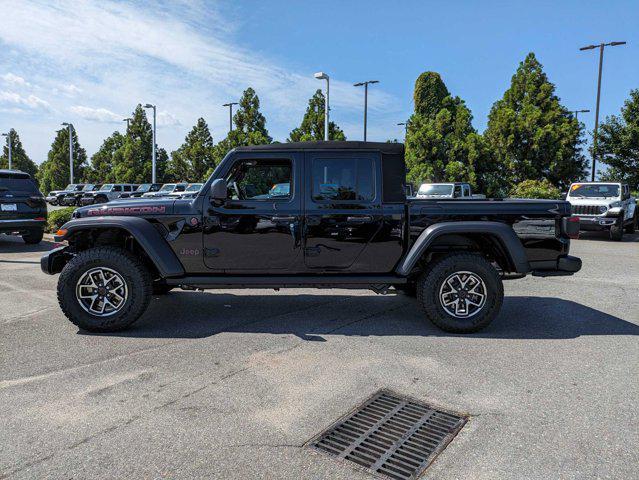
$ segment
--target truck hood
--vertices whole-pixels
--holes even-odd
[[[581,198],[571,197],[566,200],[573,205],[585,205],[604,206],[608,207],[611,203],[615,202],[620,201],[620,198],[611,197],[607,198],[599,197],[587,197]]]
[[[143,199],[138,198],[136,199],[130,199],[116,200],[100,205],[94,205],[78,208],[75,212],[75,218],[79,218],[101,216],[128,216],[169,215],[174,212],[175,199],[167,199],[163,198],[146,201]]]

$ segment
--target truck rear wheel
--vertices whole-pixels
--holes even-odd
[[[469,333],[476,332],[486,327],[499,313],[503,300],[503,284],[498,272],[493,265],[480,255],[464,253],[454,253],[434,261],[419,278],[417,285],[417,299],[429,320],[444,331],[455,333]]]
[[[62,310],[69,320],[80,328],[92,332],[113,332],[125,329],[135,322],[145,311],[151,298],[152,288],[152,281],[150,273],[140,259],[125,250],[114,247],[97,247],[79,253],[64,267],[58,282],[58,300]]]

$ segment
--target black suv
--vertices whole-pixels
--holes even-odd
[[[47,212],[45,200],[29,174],[15,170],[0,170],[0,233],[21,235],[27,244],[37,244],[42,240],[46,221]]]

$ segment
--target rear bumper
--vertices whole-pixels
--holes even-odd
[[[532,271],[532,275],[541,277],[554,276],[565,276],[572,275],[580,270],[582,266],[582,262],[580,258],[569,255],[565,255],[559,257],[554,268],[548,269],[536,269]]]
[[[32,219],[11,219],[7,220],[0,220],[0,233],[9,233],[27,231],[35,229],[42,229],[45,227],[46,221],[45,219],[40,220]]]

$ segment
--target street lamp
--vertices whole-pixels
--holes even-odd
[[[405,134],[405,140],[407,136],[408,122],[401,122],[396,124],[399,126],[404,126]]]
[[[598,129],[599,112],[602,69],[604,49],[607,46],[617,46],[626,44],[625,40],[616,42],[604,43],[597,45],[590,45],[580,48],[580,51],[589,50],[599,48],[599,58],[598,81],[597,92],[596,109],[595,124],[593,138],[592,169],[591,176],[591,181],[595,182],[595,173],[597,149]]]
[[[7,137],[8,145],[8,169],[11,170],[12,168],[12,148],[11,135],[11,131],[10,129],[9,133],[3,133],[2,136]]]
[[[149,109],[149,108],[153,109],[153,137],[152,160],[152,183],[156,183],[156,106],[146,103],[143,108]]]
[[[574,114],[576,120],[578,121],[578,113],[588,113],[591,111],[587,109],[584,109],[580,110],[576,110],[571,112]]]
[[[329,93],[330,79],[329,75],[323,72],[318,72],[314,74],[315,78],[319,80],[326,80],[326,86],[325,107],[325,111],[324,140],[327,141],[329,140],[329,111],[330,107],[329,98]]]
[[[364,141],[368,140],[367,139],[367,101],[368,89],[368,85],[371,84],[379,83],[379,81],[375,80],[368,80],[370,81],[361,82],[354,84],[355,87],[364,86],[365,88],[365,97],[364,120]]]
[[[68,127],[69,135],[69,151],[70,173],[70,184],[74,184],[74,180],[73,157],[73,124],[65,122],[61,125]]]
[[[129,118],[126,118],[121,121],[126,122],[127,126],[127,133],[130,125],[130,121],[133,119]]]
[[[234,105],[238,105],[238,103],[236,102],[230,102],[226,104],[223,104],[224,107],[229,107],[229,135],[232,131],[232,122],[233,112],[232,114],[233,107]]]

